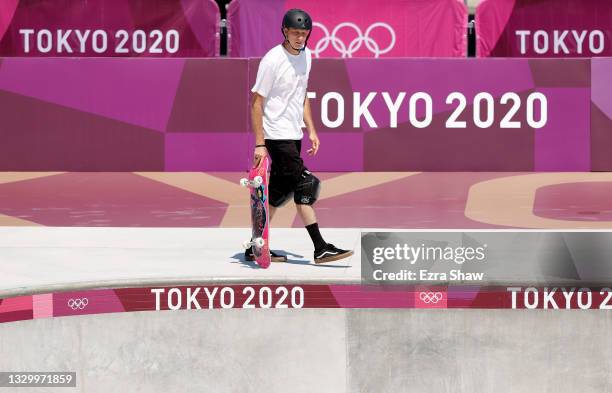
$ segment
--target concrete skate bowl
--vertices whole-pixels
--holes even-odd
[[[515,392],[519,391],[602,392],[611,389],[612,313],[600,310],[561,310],[433,309],[408,308],[410,301],[402,304],[394,294],[367,294],[350,285],[314,285],[304,286],[306,296],[302,301],[292,285],[248,286],[202,286],[190,301],[184,286],[179,295],[168,286],[160,294],[161,311],[156,311],[156,294],[149,288],[122,288],[21,296],[5,299],[0,304],[0,351],[0,369],[8,371],[76,371],[77,385],[73,392],[106,392],[118,389],[154,392],[181,391],[328,392]],[[285,294],[277,288],[287,288],[286,298],[279,302],[278,293]],[[268,301],[266,287],[270,288],[274,301]],[[460,298],[449,294],[448,305]],[[241,308],[253,301],[257,308]],[[226,288],[234,290],[233,299]]]

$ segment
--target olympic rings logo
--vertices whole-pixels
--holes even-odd
[[[69,307],[73,310],[78,310],[76,309],[83,310],[88,304],[88,300],[87,298],[84,298],[80,299],[69,299],[67,303],[68,307]]]
[[[318,27],[324,32],[324,37],[318,40],[312,51],[316,58],[329,47],[330,43],[336,51],[340,53],[342,58],[349,58],[360,49],[363,45],[377,58],[381,55],[387,53],[393,49],[396,41],[396,37],[395,32],[391,26],[382,22],[376,22],[369,26],[363,34],[361,30],[355,23],[345,22],[341,23],[334,28],[330,34],[329,30],[322,24],[318,22],[313,22],[313,28]],[[382,50],[379,45],[370,35],[375,28],[382,28],[387,30],[390,34],[391,40],[389,45]],[[341,39],[337,37],[337,32],[346,27],[351,28],[357,33],[357,37],[350,42],[347,46]]]
[[[419,296],[421,301],[427,304],[436,304],[441,300],[443,296],[442,293],[438,292],[421,292]]]

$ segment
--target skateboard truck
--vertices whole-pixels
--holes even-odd
[[[250,181],[246,178],[242,178],[240,181],[241,186],[246,187],[258,188],[262,183],[263,185],[263,179],[261,176],[257,176],[251,181]]]
[[[243,248],[246,249],[251,248],[249,247],[256,246],[257,248],[261,248],[265,245],[265,241],[263,238],[259,237],[257,238],[256,238],[251,241],[245,241],[243,244]]]

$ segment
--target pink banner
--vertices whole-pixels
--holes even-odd
[[[457,286],[424,286],[420,287],[349,285],[324,285],[320,284],[294,285],[271,284],[267,285],[219,285],[101,289],[51,293],[43,295],[49,299],[42,303],[34,300],[42,295],[32,295],[0,299],[0,323],[12,322],[40,318],[151,311],[219,309],[253,309],[258,308],[307,309],[364,308],[387,309],[509,309],[569,310],[573,309],[610,310],[612,294],[609,288],[545,288]]]
[[[612,56],[612,5],[609,1],[601,0],[482,0],[476,10],[477,57],[589,57]]]
[[[112,2],[101,0],[1,0],[0,5],[0,56],[7,57],[179,57],[208,57],[219,56],[220,42],[220,12],[215,0],[116,0]]]
[[[261,57],[272,47],[282,42],[283,38],[280,29],[283,14],[290,8],[300,8],[306,10],[313,19],[313,31],[308,43],[315,57],[339,57],[343,58],[358,57],[374,58],[385,57],[465,57],[467,45],[466,38],[467,9],[462,0],[393,0],[382,2],[371,0],[353,0],[349,2],[332,2],[320,0],[233,0],[228,9],[228,55],[236,57]]]
[[[593,68],[595,95],[591,98],[591,59],[421,59],[400,58],[396,59],[314,59],[308,88],[313,119],[325,147],[314,157],[305,157],[306,165],[314,171],[589,171],[592,153],[596,153],[598,168],[610,166],[610,90],[608,62]],[[249,129],[249,87],[253,86],[258,66],[258,59],[226,59],[0,58],[0,171],[240,171],[248,167],[254,139]]]

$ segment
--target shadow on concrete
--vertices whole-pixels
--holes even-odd
[[[279,255],[284,255],[288,258],[286,262],[272,262],[272,266],[276,264],[289,264],[309,266],[313,267],[330,268],[347,268],[351,266],[350,264],[337,264],[337,260],[335,264],[326,263],[328,264],[316,264],[310,260],[307,259],[302,255],[292,253],[278,250],[272,250]],[[251,261],[247,261],[245,258],[244,253],[237,253],[229,257],[234,261],[231,263],[240,263],[243,267],[248,268],[255,269],[259,269],[259,267],[255,262]]]

